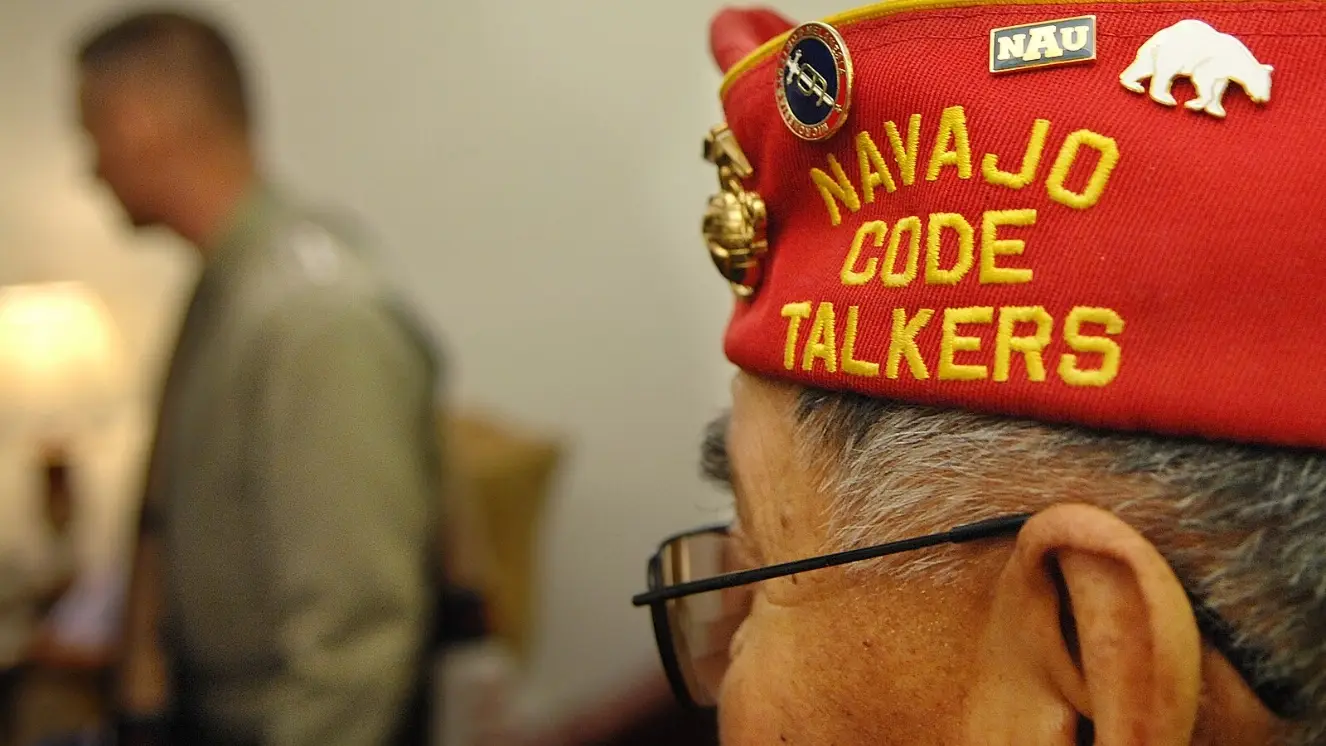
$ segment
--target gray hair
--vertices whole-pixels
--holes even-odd
[[[1119,433],[911,405],[853,395],[806,390],[798,403],[799,443],[829,461],[821,489],[837,498],[830,522],[834,548],[851,548],[1018,512],[1032,512],[1069,499],[1109,509],[1143,533],[1161,551],[1187,587],[1236,628],[1234,643],[1263,649],[1270,655],[1253,673],[1261,680],[1286,679],[1300,684],[1305,713],[1293,721],[1284,737],[1289,746],[1322,743],[1326,726],[1326,453]],[[943,583],[957,577],[953,551],[921,552],[900,571]]]

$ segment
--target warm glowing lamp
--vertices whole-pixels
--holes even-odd
[[[81,283],[65,282],[0,287],[0,419],[11,432],[17,429],[53,447],[107,415],[123,403],[125,370],[120,341],[109,313],[95,292]]]

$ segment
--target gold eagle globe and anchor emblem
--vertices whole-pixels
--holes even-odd
[[[754,294],[762,278],[762,261],[768,249],[766,205],[759,194],[745,189],[740,181],[753,175],[753,169],[726,124],[714,127],[705,139],[704,158],[717,166],[720,191],[709,199],[702,223],[703,234],[711,257],[722,276],[727,280],[738,297],[749,298]]]

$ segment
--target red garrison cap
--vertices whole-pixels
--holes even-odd
[[[771,38],[787,32],[794,27],[794,23],[775,11],[763,8],[742,9],[724,8],[711,21],[710,40],[712,54],[721,71],[725,73]]]
[[[892,0],[794,28],[770,11],[724,11],[714,21],[710,43],[725,76],[720,95],[727,124],[712,131],[705,155],[719,167],[721,188],[705,214],[705,240],[738,297],[724,343],[730,361],[752,373],[818,387],[927,404],[1109,428],[1293,446],[1326,447],[1326,317],[1315,312],[1326,296],[1326,119],[1326,6],[1319,2],[992,2],[988,0]]]

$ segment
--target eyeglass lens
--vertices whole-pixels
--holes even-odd
[[[688,596],[666,602],[669,633],[685,687],[694,703],[703,707],[716,706],[719,688],[728,669],[730,649],[734,635],[748,614],[753,585],[733,588]],[[731,539],[722,532],[705,532],[678,538],[664,546],[662,554],[662,580],[665,587],[741,570]]]

